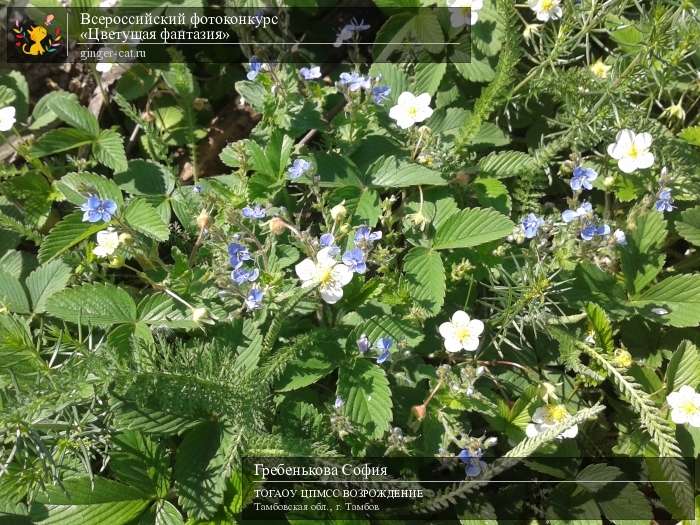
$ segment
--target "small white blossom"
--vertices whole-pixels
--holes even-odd
[[[467,25],[474,25],[478,20],[478,12],[483,6],[483,0],[447,0],[447,5],[451,15],[450,22],[452,27],[457,28]]]
[[[112,228],[108,228],[107,230],[99,231],[96,235],[97,246],[93,249],[93,253],[98,257],[107,257],[112,255],[118,247],[120,243],[120,234]]]
[[[633,130],[623,129],[616,135],[616,142],[608,145],[607,152],[614,159],[618,161],[618,166],[621,171],[625,173],[631,173],[639,169],[645,169],[651,167],[654,162],[654,156],[649,150],[652,143],[652,136],[648,132],[636,134]]]
[[[399,97],[396,105],[390,109],[389,116],[396,121],[397,125],[402,129],[406,129],[417,123],[422,122],[427,119],[432,115],[433,111],[430,107],[431,97],[429,93],[424,93],[416,97],[416,96],[409,92],[403,92]]]
[[[343,295],[343,287],[351,281],[353,276],[353,272],[351,268],[344,264],[338,262],[336,258],[338,251],[336,247],[328,247],[319,251],[315,261],[309,257],[296,265],[295,270],[302,283],[302,287],[312,287],[318,285],[321,296],[326,303],[333,304],[339,301]]]
[[[555,20],[561,18],[562,14],[562,9],[560,5],[561,0],[528,0],[528,6],[535,12],[537,20],[544,22],[551,20],[549,19]]]
[[[674,423],[679,424],[688,424],[693,427],[700,427],[700,393],[697,393],[690,385],[684,385],[677,391],[673,392],[667,396],[667,401],[671,409],[671,418]]]
[[[0,132],[9,131],[14,125],[16,121],[16,109],[12,106],[7,106],[0,109]]]
[[[484,329],[484,323],[478,319],[471,320],[468,314],[460,310],[454,313],[450,321],[442,323],[439,327],[439,332],[444,339],[444,343],[445,349],[449,352],[457,352],[462,350],[475,351],[479,344],[479,337],[482,333]]]
[[[563,405],[555,404],[550,404],[536,409],[532,417],[532,422],[527,425],[526,430],[526,435],[531,438],[535,437],[540,434],[564,421],[569,415],[566,409]],[[578,425],[574,425],[563,432],[557,437],[558,439],[569,438],[574,438],[578,432]]]

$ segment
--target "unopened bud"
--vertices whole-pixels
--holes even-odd
[[[205,108],[208,102],[205,98],[198,97],[194,99],[193,103],[193,107],[196,111],[200,111]]]
[[[351,227],[349,224],[343,224],[340,228],[340,232],[344,234],[348,233],[350,231]]]
[[[286,224],[281,218],[277,217],[273,217],[268,223],[268,228],[269,226],[270,232],[274,235],[280,235],[284,232],[286,228]]]
[[[199,229],[202,230],[206,228],[209,224],[210,220],[210,216],[208,212],[204,209],[203,209],[197,217],[196,219],[196,223]]]
[[[411,408],[411,413],[415,416],[418,421],[422,421],[424,418],[426,414],[426,406],[427,405],[424,404],[420,405],[416,405]]]
[[[633,363],[633,358],[629,351],[620,348],[615,350],[612,362],[616,366],[623,369],[627,369],[631,367]]]
[[[127,246],[132,244],[133,242],[133,238],[131,234],[127,233],[121,233],[119,236],[119,243]]]
[[[615,182],[615,177],[611,175],[607,175],[603,180],[603,184],[605,188],[609,188],[612,187]]]
[[[118,268],[122,267],[125,261],[124,257],[120,255],[115,255],[109,259],[107,266],[111,268]]]
[[[342,222],[347,215],[347,210],[343,203],[346,201],[342,201],[342,202],[331,208],[330,212],[332,219],[336,222]]]

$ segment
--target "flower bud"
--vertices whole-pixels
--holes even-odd
[[[615,182],[615,177],[611,175],[607,175],[603,180],[603,184],[606,189],[612,187]]]
[[[617,368],[627,369],[631,367],[633,363],[633,358],[629,351],[621,348],[615,350],[612,362]]]
[[[411,411],[411,413],[415,416],[418,421],[422,421],[424,418],[426,414],[426,406],[427,405],[423,404],[422,405],[418,405],[412,406]]]
[[[205,98],[198,97],[194,99],[193,103],[193,107],[196,111],[200,111],[205,108],[208,102]]]
[[[344,234],[346,234],[351,230],[351,226],[348,224],[343,224],[340,228],[340,232]]]
[[[208,312],[206,308],[201,307],[197,307],[192,309],[192,320],[196,322],[199,322],[208,318]]]
[[[208,212],[204,209],[202,209],[202,210],[196,219],[196,223],[199,229],[202,230],[208,227],[210,220],[210,216]]]
[[[330,212],[332,219],[336,222],[342,222],[347,215],[347,210],[343,203],[346,201],[342,201],[342,202],[331,208]]]
[[[122,267],[125,261],[124,257],[120,255],[115,255],[109,259],[107,266],[111,268],[118,268]]]
[[[662,112],[662,116],[664,116],[670,119],[676,119],[681,122],[685,121],[686,115],[684,110],[680,104],[673,104],[668,107]]]
[[[273,235],[280,235],[284,232],[286,228],[286,224],[283,220],[278,217],[274,217],[268,222],[268,226],[270,230]]]
[[[127,233],[121,233],[119,236],[119,243],[124,245],[127,246],[132,244],[133,242],[133,238],[131,234]]]

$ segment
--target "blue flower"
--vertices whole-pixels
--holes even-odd
[[[264,296],[264,292],[260,289],[256,287],[251,289],[246,297],[245,301],[245,305],[248,310],[254,310],[260,308]]]
[[[337,396],[335,401],[334,403],[334,407],[336,410],[340,410],[344,405],[344,400],[339,396]]]
[[[583,188],[589,190],[593,189],[592,182],[598,177],[598,173],[593,169],[580,166],[576,166],[573,171],[573,175],[570,181],[570,187],[575,191],[579,191]]]
[[[481,460],[483,453],[480,448],[475,451],[464,449],[459,452],[458,458],[466,465],[465,470],[465,474],[470,477],[475,477],[482,473],[487,467],[486,463]]]
[[[257,203],[254,207],[248,206],[244,207],[242,211],[242,215],[246,218],[251,219],[262,219],[266,217],[266,210]]]
[[[363,354],[367,352],[368,351],[370,346],[370,342],[366,334],[363,333],[360,337],[356,342],[358,349],[359,352]]]
[[[249,268],[239,267],[241,268],[234,269],[231,273],[231,278],[236,284],[240,285],[246,282],[255,282],[259,276],[259,272],[258,268]]]
[[[251,56],[249,64],[249,70],[247,74],[247,79],[252,81],[256,79],[259,73],[263,71],[265,66],[256,56]]]
[[[288,169],[287,171],[287,175],[290,180],[295,180],[299,178],[310,170],[311,166],[310,162],[304,159],[296,159]]]
[[[578,218],[584,217],[589,215],[593,213],[592,205],[588,202],[584,202],[575,210],[566,210],[561,214],[562,219],[566,224]]]
[[[348,88],[349,91],[352,92],[357,91],[361,89],[370,89],[371,83],[369,79],[361,75],[357,72],[349,73],[345,72],[340,74],[339,80],[339,84]]]
[[[365,258],[365,253],[359,248],[353,248],[352,250],[346,251],[342,258],[342,262],[353,270],[353,272],[360,274],[364,274],[367,268]]]
[[[320,236],[319,240],[319,244],[321,248],[325,248],[333,246],[335,241],[334,237],[332,233],[325,233]]]
[[[381,104],[389,97],[391,90],[390,86],[383,85],[375,86],[372,90],[371,94],[373,99],[376,104]]]
[[[370,28],[370,25],[365,23],[364,19],[358,22],[356,18],[352,18],[351,23],[345,25],[338,33],[336,36],[336,40],[333,47],[340,47],[344,41],[350,40],[353,37],[354,33],[364,31]]]
[[[521,223],[525,236],[528,239],[534,238],[537,234],[540,227],[544,224],[544,220],[540,217],[537,216],[533,213],[531,213],[526,216],[522,218]]]
[[[97,195],[90,195],[85,203],[81,205],[81,211],[84,211],[82,221],[94,223],[100,221],[109,222],[117,210],[117,206],[114,201],[107,199],[101,200]]]
[[[374,242],[380,240],[382,237],[382,231],[376,231],[372,232],[368,226],[364,225],[358,228],[355,233],[354,239],[356,243],[363,247],[371,247]]]
[[[581,229],[580,235],[582,239],[588,241],[592,240],[596,236],[605,236],[610,233],[610,229],[609,225],[605,224],[597,225],[590,223],[585,226]]]
[[[194,184],[192,188],[193,193],[202,193],[203,189],[203,187],[202,186],[198,184]]]
[[[375,343],[375,347],[380,353],[376,360],[377,364],[381,364],[385,362],[390,356],[390,350],[393,344],[393,339],[390,337],[380,337]]]
[[[228,247],[228,252],[230,259],[230,263],[233,268],[236,269],[240,268],[243,264],[243,262],[251,259],[251,255],[246,247],[240,244],[236,243],[231,243]]]
[[[671,195],[671,189],[665,188],[661,188],[658,195],[658,199],[655,204],[656,210],[662,213],[665,212],[671,212],[674,208],[673,204],[672,206],[673,199]]]
[[[304,80],[311,80],[319,78],[322,76],[321,71],[319,66],[313,66],[309,68],[307,67],[303,67],[298,71]]]

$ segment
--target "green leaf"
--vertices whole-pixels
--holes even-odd
[[[690,243],[696,246],[700,246],[700,206],[695,207],[681,212],[681,220],[677,221],[675,224],[676,229],[679,234]]]
[[[480,205],[484,207],[491,207],[502,213],[509,213],[511,206],[511,199],[507,188],[505,184],[496,178],[486,178],[478,177],[472,184],[474,187],[476,195]]]
[[[121,323],[133,323],[137,321],[137,314],[136,305],[133,300],[125,290],[110,284],[85,284],[81,286],[64,290],[55,294],[49,298],[46,310],[50,315],[66,321],[86,325],[108,326]]]
[[[141,159],[137,159],[128,161],[128,166],[126,170],[115,174],[114,179],[121,189],[133,195],[166,195],[171,193],[175,187],[175,178],[165,167],[155,162]]]
[[[189,514],[202,520],[211,517],[223,502],[227,476],[230,472],[230,456],[237,445],[237,437],[232,430],[217,422],[206,422],[189,431],[178,448],[175,466],[175,481],[180,505]]]
[[[150,502],[150,498],[138,490],[115,481],[96,476],[92,478],[76,478],[63,480],[62,486],[49,486],[46,490],[46,495],[40,494],[31,508],[31,516],[34,523],[44,525],[78,524],[83,525],[124,525],[139,515]]]
[[[659,322],[677,327],[690,327],[700,325],[700,274],[685,274],[672,276],[652,286],[642,293],[630,300],[630,304],[636,308],[643,309],[642,314],[649,318]],[[668,310],[668,314],[660,314],[653,312],[651,308],[661,308]]]
[[[420,185],[446,185],[448,181],[443,178],[441,173],[416,163],[404,161],[392,156],[387,158],[381,158],[367,170],[371,175],[371,184],[380,187],[399,188]]]
[[[419,94],[426,92],[434,96],[447,70],[447,63],[442,62],[436,63],[424,63],[416,64],[415,71],[415,75],[412,92]]]
[[[666,222],[661,213],[654,210],[637,217],[635,221],[635,227],[627,237],[627,245],[621,248],[621,260],[627,288],[630,293],[638,293],[655,278],[662,269],[665,261],[665,256],[662,252],[662,246],[666,237]]]
[[[489,82],[495,78],[495,71],[491,66],[487,60],[479,60],[473,57],[470,62],[465,62],[453,63],[459,73],[467,80],[471,82]]]
[[[178,509],[171,503],[166,500],[159,500],[153,504],[151,508],[147,512],[143,514],[137,525],[184,525],[184,520]]]
[[[66,264],[59,260],[52,260],[33,271],[27,278],[25,283],[28,290],[32,305],[32,311],[35,313],[43,313],[46,309],[46,302],[52,295],[62,290],[66,287],[71,275],[71,268]]]
[[[96,194],[102,199],[108,199],[113,200],[120,208],[124,204],[122,192],[115,182],[101,175],[90,172],[70,172],[54,183],[55,187],[68,201],[77,206],[83,205],[90,194]]]
[[[612,326],[604,310],[599,305],[592,303],[586,305],[586,313],[595,333],[596,344],[606,352],[611,355],[614,351],[614,343]]]
[[[393,351],[400,345],[405,348],[416,348],[425,337],[422,331],[413,324],[405,320],[381,314],[370,307],[365,310],[361,309],[357,312],[366,318],[356,326],[351,337],[347,342],[347,347],[349,351],[354,353],[357,349],[355,345],[357,340],[361,334],[365,333],[372,344],[380,337],[389,336],[394,340]]]
[[[505,216],[492,209],[470,208],[461,211],[453,215],[448,219],[437,229],[433,245],[435,249],[465,248],[475,246],[505,237],[513,232],[514,224]]]
[[[99,133],[99,124],[97,118],[86,108],[81,105],[76,99],[65,96],[48,99],[47,104],[48,108],[60,119],[73,127],[83,131],[93,138],[97,137]]]
[[[700,147],[700,126],[692,126],[684,129],[680,132],[678,136],[685,141],[690,144]]]
[[[668,393],[677,390],[684,385],[689,385],[695,389],[700,382],[700,352],[696,346],[688,340],[683,340],[673,354],[666,371],[666,384]]]
[[[39,249],[38,258],[40,262],[45,263],[61,255],[75,245],[107,227],[107,223],[91,223],[82,221],[83,212],[75,212],[65,217],[51,229],[48,235],[45,236]]]
[[[483,174],[497,179],[512,177],[531,172],[537,169],[537,163],[534,158],[526,153],[518,151],[504,151],[491,153],[479,161],[478,166]]]
[[[390,87],[391,91],[385,104],[388,108],[395,104],[400,94],[408,89],[409,85],[409,81],[407,75],[398,65],[389,63],[380,63],[376,60],[370,68],[369,74],[373,77],[380,77],[382,85],[386,85]]]
[[[377,365],[366,359],[358,359],[340,368],[338,376],[337,395],[344,400],[343,413],[355,424],[361,427],[369,439],[380,439],[388,429],[392,418],[392,406],[391,391],[384,370]]]
[[[125,430],[132,430],[149,434],[164,435],[176,435],[201,423],[201,420],[189,418],[163,411],[155,410],[151,408],[141,408],[134,404],[126,402],[119,402],[114,405],[115,420],[114,421],[115,427]]]
[[[93,144],[92,151],[94,157],[99,162],[116,172],[121,172],[126,170],[128,166],[123,141],[121,134],[114,130],[110,129],[101,132]]]
[[[246,102],[258,112],[262,112],[265,108],[265,101],[268,96],[268,94],[264,87],[260,83],[246,80],[235,82],[235,89]]]
[[[13,312],[26,314],[30,312],[30,305],[26,290],[18,278],[0,270],[0,305],[6,307],[9,311]]]
[[[51,130],[41,136],[32,146],[31,152],[34,157],[40,158],[73,149],[93,143],[93,137],[81,130],[70,128],[60,128]]]
[[[4,313],[0,318],[0,374],[11,372],[15,377],[29,375],[46,370],[46,364],[39,354],[33,341],[26,321]]]
[[[276,385],[276,390],[284,392],[303,388],[316,382],[330,373],[338,366],[344,355],[343,348],[339,345],[332,332],[315,332],[319,335],[310,340],[317,344],[304,346],[294,360],[286,368]]]
[[[496,146],[503,146],[509,144],[510,140],[509,136],[496,125],[489,122],[484,122],[476,134],[471,139],[469,143],[475,145]]]
[[[446,290],[446,278],[443,263],[439,253],[423,247],[414,247],[408,253],[404,262],[404,273],[411,296],[418,305],[432,315],[436,315],[440,310],[443,304]]]
[[[159,241],[166,241],[169,237],[170,231],[167,224],[163,222],[156,209],[145,200],[140,198],[132,201],[126,209],[123,216],[125,221],[135,230]]]

